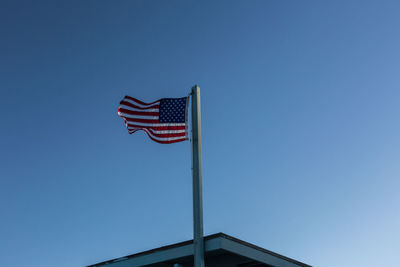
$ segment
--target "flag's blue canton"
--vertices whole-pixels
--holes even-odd
[[[183,98],[165,98],[160,100],[159,115],[159,119],[160,123],[185,123],[186,107],[187,98],[185,97]]]

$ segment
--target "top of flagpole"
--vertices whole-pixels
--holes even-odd
[[[193,95],[196,91],[196,89],[200,90],[200,88],[196,83],[191,89],[191,93],[190,93],[193,97]]]

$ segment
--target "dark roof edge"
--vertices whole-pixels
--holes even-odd
[[[312,267],[312,266],[295,260],[290,258],[271,251],[267,250],[263,248],[228,235],[221,232],[220,233],[212,234],[204,237],[205,241],[218,237],[222,237],[233,241],[260,251],[274,256],[296,264],[305,267]],[[111,263],[115,261],[122,260],[126,260],[135,257],[150,254],[155,252],[169,249],[182,246],[188,245],[193,243],[193,239],[177,243],[160,247],[137,253],[128,255],[123,257],[114,258],[114,259],[101,262],[94,264],[86,266],[89,267],[95,267]]]
[[[241,244],[252,248],[260,251],[274,256],[296,264],[305,267],[312,267],[312,266],[299,261],[293,259],[282,255],[263,248],[239,239],[228,235],[223,233],[219,233],[215,235],[217,235]]]
[[[108,264],[120,259],[128,259],[139,256],[150,254],[155,252],[169,249],[182,246],[183,246],[194,243],[193,242],[193,240],[187,240],[189,241],[185,241],[173,244],[160,247],[152,249],[137,253],[128,255],[126,256],[115,258],[114,259],[101,262],[91,265],[86,266],[88,267],[94,267],[106,264]],[[208,240],[208,236],[204,238]]]

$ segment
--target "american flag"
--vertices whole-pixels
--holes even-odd
[[[145,131],[150,138],[155,142],[167,144],[188,140],[187,119],[188,97],[178,98],[163,98],[151,103],[146,103],[129,96],[125,96],[120,103],[118,110],[118,115],[123,118],[129,133],[131,134],[139,130]]]

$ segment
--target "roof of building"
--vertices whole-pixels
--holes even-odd
[[[218,233],[204,237],[206,263],[208,267],[217,266],[223,266],[223,263],[235,264],[237,266],[264,266],[287,267],[311,267],[311,266],[252,244],[222,233]],[[106,265],[110,267],[141,266],[157,267],[166,266],[170,266],[175,263],[189,267],[193,266],[193,239],[187,241],[165,246],[134,254],[90,265],[87,267],[98,267]]]

